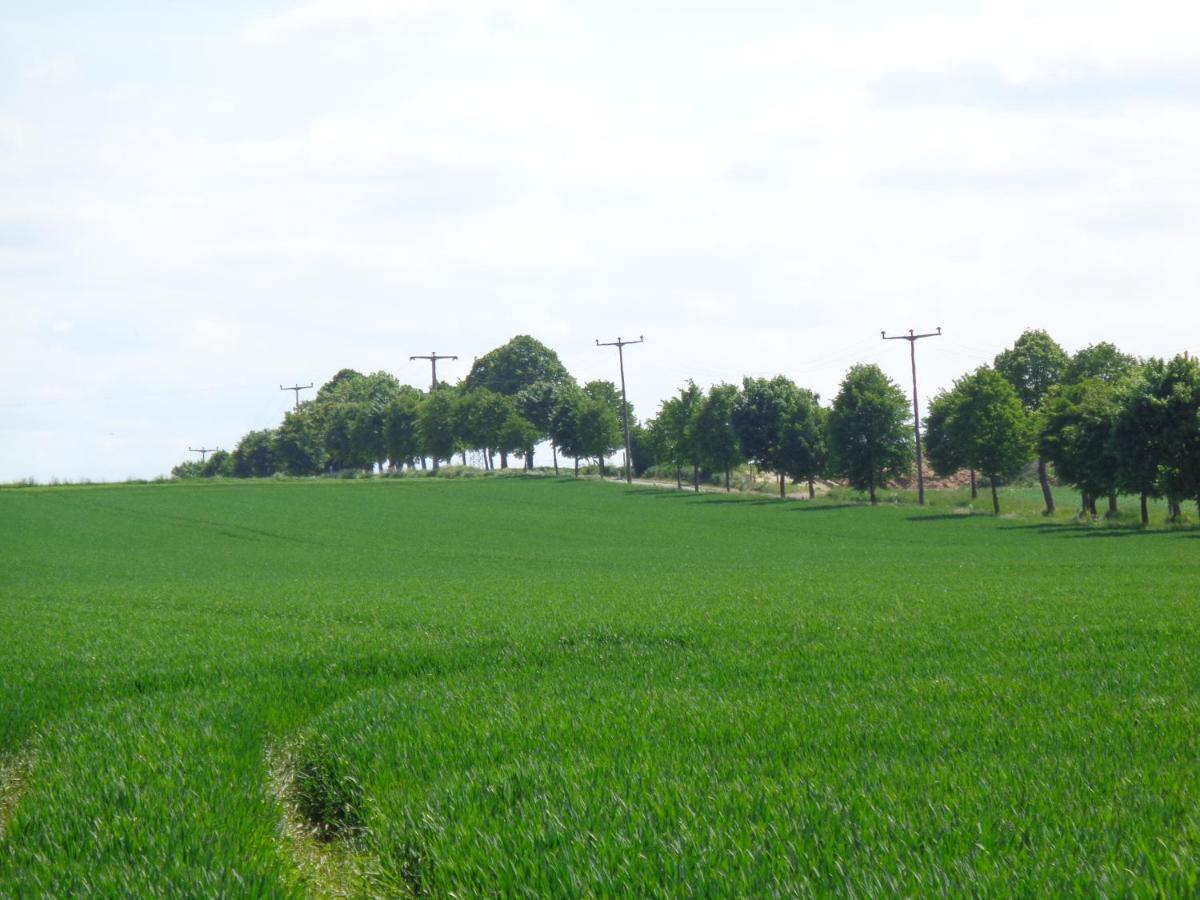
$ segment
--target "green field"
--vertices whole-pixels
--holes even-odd
[[[951,509],[698,495],[583,481],[514,479],[179,484],[0,490],[0,896],[503,895],[1191,895],[1200,890],[1200,533],[958,515]]]

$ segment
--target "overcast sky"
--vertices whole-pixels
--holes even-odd
[[[782,373],[830,399],[850,364],[874,361],[909,390],[908,346],[878,334],[942,326],[945,336],[918,344],[921,402],[1034,327],[1047,328],[1069,351],[1105,339],[1141,356],[1200,350],[1200,6],[1189,2],[978,3],[812,2],[665,3],[534,0],[361,0],[4,3],[0,48],[0,480],[154,477],[188,456],[188,445],[232,447],[246,430],[275,426],[293,399],[278,385],[325,381],[341,367],[385,371],[424,386],[429,366],[407,358],[434,350],[461,356],[439,368],[449,381],[465,376],[472,358],[522,332],[550,344],[579,379],[617,378],[616,355],[592,342],[646,335],[625,359],[631,400],[644,418],[689,377],[701,384]]]

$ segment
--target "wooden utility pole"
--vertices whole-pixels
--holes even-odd
[[[203,465],[206,461],[207,453],[219,451],[221,448],[193,448],[189,446],[188,451],[200,453],[202,458],[201,461]]]
[[[431,361],[432,373],[431,391],[436,391],[438,385],[436,371],[437,361],[444,359],[456,360],[459,358],[455,355],[439,355],[435,352],[431,352],[431,354],[410,356],[410,361],[418,359],[425,359]]]
[[[632,484],[632,460],[628,419],[628,406],[623,365],[623,347],[629,345],[638,344],[644,342],[644,337],[640,336],[636,341],[623,341],[620,337],[614,342],[601,343],[597,338],[595,346],[614,346],[618,349],[620,370],[622,398],[622,417],[625,451],[625,467],[627,484]]]
[[[296,384],[290,387],[279,386],[281,391],[293,391],[295,394],[295,410],[299,410],[299,394],[300,390],[311,389],[313,386],[312,382],[308,385],[303,386]]]
[[[924,490],[918,400],[915,355],[915,344],[918,339],[941,336],[942,331],[940,325],[934,333],[916,334],[911,328],[907,335],[887,336],[885,331],[881,331],[882,340],[907,340],[910,344],[910,351],[912,372],[914,425],[918,497],[919,505],[924,505]]]

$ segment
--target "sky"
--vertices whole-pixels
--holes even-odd
[[[921,403],[1032,328],[1046,328],[1069,352],[1105,339],[1136,355],[1200,354],[1200,5],[1180,0],[944,3],[743,0],[736,3],[524,0],[210,0],[195,2],[0,2],[0,480],[118,479],[164,475],[196,446],[232,448],[247,430],[276,426],[294,398],[279,385],[321,383],[346,366],[426,386],[429,364],[408,357],[433,351],[460,356],[438,366],[444,380],[465,377],[472,359],[524,332],[551,346],[578,379],[618,378],[616,352],[594,342],[645,336],[625,357],[630,402],[644,419],[690,378],[703,385],[782,373],[830,401],[850,365],[874,362],[910,392],[909,345],[879,335],[944,330],[917,345]]]

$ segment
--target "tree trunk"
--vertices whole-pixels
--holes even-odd
[[[426,470],[427,467],[426,462],[426,458],[422,455],[420,459],[421,470]]]
[[[970,475],[970,481],[971,499],[976,501],[978,494],[977,487],[976,470],[972,467],[969,471]]]
[[[998,516],[1000,513],[1000,508],[995,477],[991,477],[990,480],[994,514]]]
[[[808,479],[808,483],[809,497],[810,500],[815,499],[815,487],[814,478],[810,476]]]
[[[1089,504],[1089,513],[1095,519],[1098,515],[1095,495],[1088,494]]]
[[[574,457],[574,477],[577,478],[579,477],[579,457]]]
[[[698,465],[694,464],[693,469],[693,482],[694,492],[699,493],[699,488]]]
[[[1118,516],[1118,501],[1117,494],[1114,492],[1109,494],[1108,499],[1108,508],[1107,515],[1109,518]]]
[[[783,473],[779,473],[779,481],[780,499],[786,499],[785,477]]]
[[[725,488],[727,493],[731,491],[730,480],[730,468],[726,466],[725,473]]]
[[[463,464],[464,468],[467,464],[467,456],[464,449],[461,453],[462,466]]]
[[[1044,459],[1040,457],[1038,459],[1038,476],[1042,491],[1045,504],[1045,515],[1053,515],[1055,511],[1055,505],[1051,489],[1049,484],[1046,463]]]
[[[557,455],[557,450],[556,446],[552,441],[551,445],[552,451],[553,466],[555,475],[558,476],[559,470]]]
[[[598,462],[599,473],[602,480],[605,478],[605,470],[604,459],[602,455],[597,456]]]
[[[527,450],[525,456],[525,470],[532,470],[534,467],[534,447],[530,446]]]
[[[508,467],[507,451],[501,448],[500,453],[500,465],[501,469],[507,469]]]
[[[869,496],[871,505],[876,505],[877,501],[875,485],[873,478],[873,476],[869,483]]]
[[[1140,506],[1141,522],[1144,526],[1149,524],[1148,505],[1148,499],[1147,492],[1143,491],[1140,496]]]
[[[682,472],[681,467],[677,465],[676,470],[677,490],[682,490]]]
[[[439,470],[439,458],[435,456],[431,457],[432,471],[435,474],[437,474]]]

